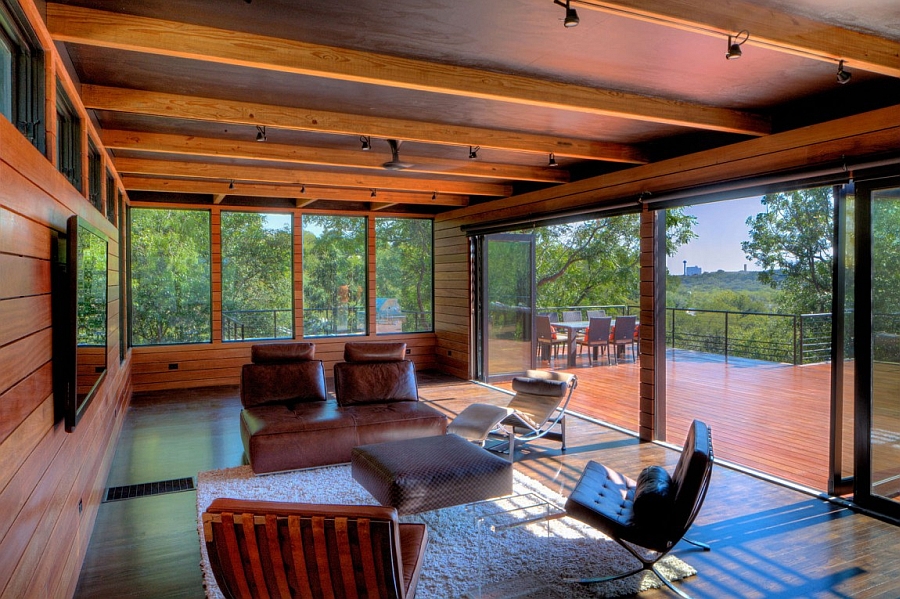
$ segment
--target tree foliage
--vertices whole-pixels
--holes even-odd
[[[628,214],[619,216],[537,228],[534,232],[536,236],[536,270],[539,306],[551,306],[633,304],[638,302],[640,275],[640,214]],[[684,214],[682,209],[666,210],[667,253],[671,254],[680,246],[697,237],[691,228],[696,222],[695,217]]]
[[[291,337],[293,333],[293,316],[292,231],[290,215],[270,215],[254,212],[230,212],[223,212],[221,217],[222,293],[223,318],[230,318],[244,327],[244,333],[238,338],[266,338]],[[277,222],[280,226],[274,227],[271,222]]]
[[[132,340],[135,345],[174,343],[208,342],[211,338],[210,236],[210,212],[194,210],[168,210],[136,208],[131,211],[131,277],[133,312]]]
[[[366,280],[366,217],[356,217],[303,214],[303,265],[304,335],[352,334],[365,332]]]
[[[433,287],[432,264],[432,221],[427,219],[391,218],[377,218],[375,222],[376,238],[376,293],[378,298],[397,298],[400,307],[406,316],[403,322],[403,332],[428,331],[432,329],[432,309]]]
[[[780,311],[793,314],[826,312],[831,310],[832,284],[833,209],[833,193],[830,186],[764,195],[761,202],[767,210],[747,219],[750,239],[742,243],[742,248],[748,258],[753,260],[763,269],[759,274],[759,280],[780,291],[777,301]]]

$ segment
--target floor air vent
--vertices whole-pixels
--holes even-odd
[[[161,481],[108,488],[104,502],[116,501],[149,496],[195,490],[194,480],[191,476],[186,478],[174,479]]]

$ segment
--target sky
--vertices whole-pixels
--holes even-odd
[[[699,266],[703,272],[728,271],[736,271],[743,270],[745,264],[748,271],[758,271],[759,267],[754,262],[747,260],[741,248],[741,242],[749,239],[746,218],[763,211],[759,195],[751,198],[711,203],[685,207],[685,213],[697,216],[697,223],[694,229],[699,238],[686,245],[679,248],[675,255],[667,258],[667,266],[671,274],[683,274],[685,265],[682,261],[687,260],[687,266]]]

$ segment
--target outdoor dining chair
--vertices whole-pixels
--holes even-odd
[[[596,351],[600,353],[599,358],[605,353],[607,357],[607,363],[611,364],[610,351],[610,332],[612,319],[608,317],[594,317],[589,320],[589,327],[584,338],[578,340],[579,353],[585,346],[588,350],[589,361],[592,366]]]
[[[636,358],[636,344],[634,336],[636,321],[636,316],[621,316],[616,319],[613,335],[613,342],[615,346],[615,351],[617,362],[620,348],[621,348],[624,357],[624,351],[629,345],[631,348],[633,362]]]
[[[565,348],[568,343],[568,338],[565,334],[561,334],[554,332],[551,322],[550,317],[545,315],[537,315],[535,319],[538,347],[538,357],[543,360],[549,360],[551,356],[558,357],[560,347]]]

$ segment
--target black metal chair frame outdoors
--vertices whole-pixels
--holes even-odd
[[[566,580],[586,584],[620,579],[645,571],[652,571],[666,586],[685,599],[690,599],[689,595],[677,588],[657,569],[656,564],[672,550],[681,539],[706,551],[711,550],[707,544],[683,538],[699,513],[709,487],[714,459],[711,432],[705,423],[695,419],[688,433],[682,452],[671,479],[670,503],[666,503],[668,508],[654,511],[652,519],[634,516],[634,501],[637,482],[594,461],[588,463],[566,503],[567,515],[596,528],[621,545],[640,561],[640,566],[626,572],[604,577]]]

